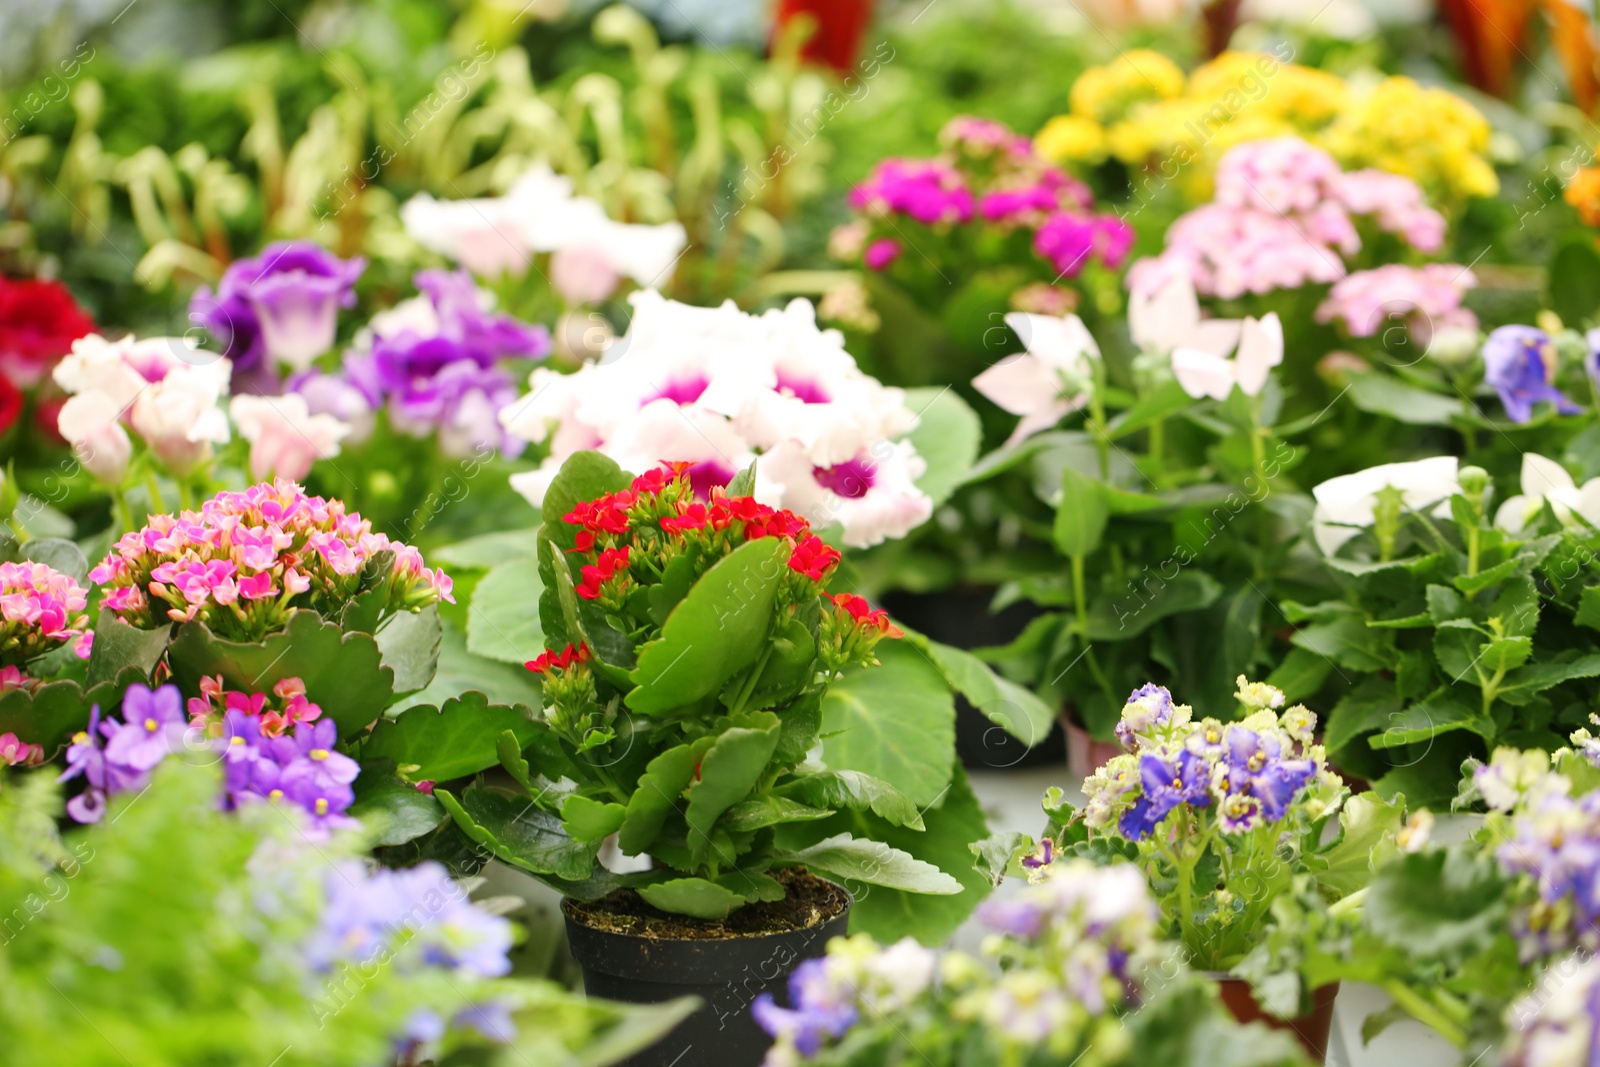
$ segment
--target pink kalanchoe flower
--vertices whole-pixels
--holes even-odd
[[[419,609],[450,596],[450,583],[441,571],[427,569],[416,550],[372,531],[369,522],[345,510],[343,502],[309,496],[294,482],[261,483],[241,492],[225,492],[180,516],[153,516],[146,528],[124,535],[90,576],[104,588],[103,606],[136,627],[151,628],[169,620],[202,619],[223,637],[254,640],[282,628],[291,612],[303,608],[334,615],[354,596],[372,585],[368,565],[382,554],[393,554],[386,613]]]
[[[23,561],[0,563],[0,667],[17,667],[78,637],[87,629],[88,621],[83,612],[87,602],[86,593],[73,579],[42,563]]]
[[[880,238],[869,245],[863,255],[863,263],[869,270],[882,271],[888,268],[899,256],[902,250],[900,242],[892,238]]]
[[[41,746],[20,741],[13,732],[0,733],[0,764],[11,766],[21,765],[34,766],[44,762],[45,754]]]
[[[1477,327],[1476,315],[1461,306],[1465,292],[1476,287],[1476,278],[1469,269],[1453,264],[1430,264],[1417,268],[1393,263],[1373,270],[1356,272],[1335,284],[1315,314],[1317,322],[1340,322],[1353,337],[1373,337],[1394,321],[1402,321],[1422,344],[1437,330],[1449,327]]]
[[[202,677],[199,684],[201,696],[188,699],[187,710],[192,723],[203,726],[210,735],[217,736],[222,732],[230,712],[247,717],[263,737],[277,737],[291,732],[296,724],[314,722],[322,716],[322,708],[307,699],[304,681],[298,677],[287,677],[277,682],[270,693],[248,693],[228,689],[221,675],[213,677]]]

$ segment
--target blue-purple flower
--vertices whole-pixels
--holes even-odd
[[[206,286],[197,291],[190,305],[190,318],[216,336],[240,376],[253,383],[269,383],[277,363],[301,371],[334,344],[339,309],[355,304],[353,286],[367,264],[362,257],[345,260],[308,241],[286,241],[269,244],[258,257],[236,261],[227,268],[215,294]]]
[[[1124,836],[1136,841],[1145,838],[1174,808],[1186,803],[1201,807],[1210,804],[1210,767],[1204,759],[1184,749],[1171,760],[1145,753],[1140,759],[1141,796],[1122,817],[1119,826]]]
[[[762,993],[752,1004],[752,1015],[756,1022],[772,1036],[786,1040],[805,1057],[815,1055],[821,1048],[824,1038],[840,1036],[856,1022],[858,1015],[856,1007],[831,995],[832,984],[826,980],[826,960],[812,959],[801,963],[790,976],[790,997],[795,1006],[792,1010],[779,1007],[770,993]]]
[[[1227,727],[1221,779],[1227,794],[1240,794],[1253,798],[1258,804],[1259,814],[1269,822],[1281,821],[1296,795],[1316,774],[1316,764],[1308,759],[1286,759],[1281,745],[1276,739],[1235,724]],[[1235,803],[1231,810],[1243,815],[1252,806]]]
[[[1164,687],[1148,683],[1132,692],[1126,703],[1115,729],[1115,735],[1126,751],[1135,753],[1138,748],[1137,736],[1172,722],[1174,706],[1170,691]]]
[[[124,722],[102,716],[98,704],[92,708],[88,727],[74,735],[66,754],[67,768],[59,778],[61,782],[83,777],[86,788],[67,802],[66,809],[69,816],[79,823],[97,823],[103,816],[110,796],[140,790],[149,783],[151,770],[172,752],[181,749],[187,727],[178,690],[170,684],[154,691],[135,683],[124,695],[123,708],[130,721]]]
[[[1553,385],[1559,363],[1555,343],[1545,331],[1530,326],[1508,325],[1494,330],[1486,340],[1483,350],[1486,380],[1499,394],[1508,417],[1516,423],[1525,423],[1531,420],[1533,404],[1549,401],[1561,414],[1576,414],[1580,409]]]

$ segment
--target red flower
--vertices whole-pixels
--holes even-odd
[[[711,519],[705,504],[693,503],[684,508],[679,516],[669,516],[662,519],[660,524],[663,531],[671,533],[680,533],[686,530],[703,529]]]
[[[847,593],[831,594],[830,599],[862,628],[876,629],[881,635],[894,638],[904,637],[903,631],[891,623],[885,609],[872,609],[866,599],[857,595]]]
[[[0,277],[0,375],[23,389],[36,384],[46,376],[51,366],[69,351],[74,340],[96,331],[95,323],[80,309],[67,289],[58,282],[32,279],[18,280]]]
[[[586,643],[581,643],[576,646],[569,644],[560,654],[548,649],[534,660],[525,663],[525,667],[535,673],[544,674],[553,668],[563,670],[567,669],[576,664],[587,662],[592,657]]]
[[[602,586],[619,572],[625,572],[628,567],[629,548],[625,546],[619,549],[606,549],[600,555],[596,564],[581,567],[582,582],[576,590],[578,596],[591,600],[598,598],[602,590]]]
[[[584,527],[588,531],[621,534],[626,532],[629,526],[628,511],[637,499],[632,491],[625,490],[603,496],[593,501],[579,503],[563,518],[567,523]]]
[[[808,535],[795,547],[787,563],[791,569],[816,581],[822,581],[833,567],[840,562],[841,556],[837,550],[826,544],[817,535]]]
[[[23,407],[23,396],[19,389],[5,375],[0,375],[0,435],[9,429],[19,416]]]

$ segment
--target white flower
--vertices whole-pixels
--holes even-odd
[[[1194,347],[1178,347],[1171,352],[1172,371],[1187,394],[1197,399],[1207,397],[1220,401],[1226,399],[1236,384],[1246,396],[1257,396],[1265,385],[1270,369],[1282,363],[1283,355],[1283,337],[1281,323],[1275,311],[1262,319],[1246,318],[1241,325],[1237,350],[1233,358]]]
[[[126,466],[121,419],[143,438],[153,453],[174,475],[185,476],[211,457],[213,443],[226,443],[230,435],[227,419],[219,404],[231,376],[231,362],[221,356],[200,350],[187,338],[124,338],[113,342],[95,334],[75,341],[72,352],[54,369],[55,381],[73,397],[64,405],[58,426],[93,474],[108,481],[119,482]]]
[[[1062,318],[1017,312],[1005,315],[1005,321],[1024,342],[1026,352],[1003,359],[974,378],[972,386],[1004,410],[1022,417],[1007,442],[1008,446],[1055,425],[1061,418],[1087,405],[1093,385],[1093,367],[1089,360],[1101,358],[1098,346],[1076,314]]]
[[[1508,498],[1497,511],[1494,524],[1514,534],[1520,534],[1547,501],[1558,519],[1565,525],[1572,525],[1574,513],[1592,525],[1600,526],[1600,478],[1590,479],[1579,489],[1570,475],[1559,463],[1536,454],[1523,454],[1521,477],[1522,493]]]
[[[1396,834],[1396,845],[1402,853],[1414,853],[1422,851],[1429,844],[1435,824],[1435,818],[1432,813],[1425,809],[1421,809],[1410,814],[1406,824]]]
[[[249,463],[251,475],[259,480],[275,477],[298,481],[306,477],[316,459],[330,458],[338,454],[340,441],[351,432],[350,425],[328,414],[311,414],[305,397],[292,393],[276,397],[243,395],[232,398],[230,410],[241,437],[251,444]]]
[[[492,277],[507,274],[520,275],[527,270],[531,255],[513,215],[517,207],[506,198],[478,198],[442,202],[423,192],[407,201],[400,209],[401,220],[408,234],[423,247],[458,263],[477,276]]]
[[[1223,358],[1239,344],[1241,322],[1237,320],[1203,319],[1191,278],[1186,272],[1167,279],[1153,294],[1136,289],[1130,293],[1128,315],[1130,337],[1141,350],[1166,355],[1178,348],[1193,349]]]
[[[914,485],[927,466],[909,442],[878,442],[846,462],[828,467],[817,467],[797,442],[787,442],[765,455],[757,465],[757,471],[782,486],[782,496],[762,499],[763,503],[792,510],[819,531],[839,522],[844,545],[867,548],[889,538],[899,538],[932,516],[932,500]],[[756,496],[762,497],[760,484]]]
[[[1385,464],[1323,482],[1312,490],[1316,505],[1313,514],[1313,535],[1323,554],[1331,556],[1363,528],[1372,525],[1377,494],[1386,487],[1401,491],[1404,505],[1415,512],[1433,508],[1436,515],[1448,515],[1449,497],[1460,491],[1457,475],[1457,459],[1449,455],[1415,461]]]

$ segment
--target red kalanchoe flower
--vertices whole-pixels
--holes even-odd
[[[882,636],[894,638],[904,637],[903,631],[893,625],[884,609],[873,609],[865,598],[850,593],[830,594],[830,599],[853,619],[860,628],[876,630]]]
[[[816,581],[822,581],[835,565],[840,562],[841,556],[838,551],[825,543],[817,535],[808,535],[798,543],[791,555],[788,564],[791,569]]]
[[[60,282],[28,279],[20,280],[0,277],[0,376],[21,388],[29,388],[44,379],[55,362],[68,353],[74,340],[95,332],[96,325],[79,307],[68,290]]]
[[[711,520],[707,507],[700,503],[692,503],[685,507],[677,517],[668,516],[662,519],[660,524],[663,531],[671,533],[681,533],[686,530],[703,529]]]
[[[16,422],[23,408],[23,394],[6,376],[0,375],[0,433],[4,433]]]
[[[577,645],[569,644],[559,653],[548,649],[534,660],[525,663],[526,668],[536,673],[547,674],[551,669],[566,670],[574,665],[586,662],[592,657],[586,642]]]
[[[597,599],[600,595],[604,584],[620,572],[625,573],[628,567],[629,547],[625,546],[619,549],[606,549],[601,552],[596,564],[584,566],[581,570],[583,580],[576,590],[578,596],[590,600]]]

